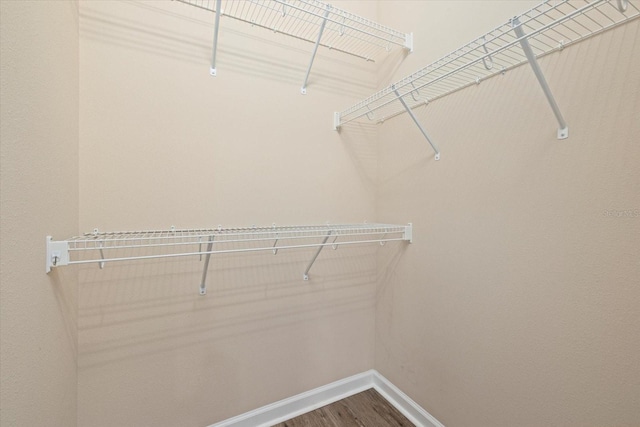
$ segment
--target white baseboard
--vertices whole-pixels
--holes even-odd
[[[208,427],[268,427],[311,411],[366,390],[373,388],[377,391],[413,423],[418,427],[444,427],[443,425],[375,370],[370,370],[303,393],[214,424]]]
[[[445,426],[394,385],[378,372],[374,370],[372,371],[373,388],[380,394],[414,424],[419,427],[443,427]]]

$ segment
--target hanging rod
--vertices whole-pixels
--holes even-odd
[[[429,65],[385,88],[341,112],[334,113],[334,130],[350,122],[365,119],[381,122],[406,111],[400,99],[409,100],[411,109],[442,97],[528,62],[527,54],[523,51],[522,40],[527,41],[534,56],[540,57],[639,17],[640,11],[636,5],[625,0],[586,0],[582,2],[565,0],[553,1],[547,0]],[[519,37],[514,30],[514,20],[519,23],[518,32],[523,31]]]
[[[110,232],[100,232],[96,229],[92,232],[60,241],[54,241],[50,235],[46,239],[46,272],[48,273],[55,267],[78,264],[96,264],[102,269],[106,263],[125,261],[197,256],[201,261],[204,255],[204,265],[200,289],[200,295],[206,294],[206,278],[211,255],[216,254],[269,251],[276,255],[280,250],[306,248],[318,248],[303,274],[304,281],[309,279],[308,273],[324,246],[331,246],[335,249],[340,246],[378,243],[382,244],[389,241],[412,241],[412,225],[364,224],[339,224],[230,228],[198,229]],[[329,236],[334,239],[327,244]]]
[[[215,62],[218,38],[219,20],[220,16],[227,17],[315,44],[312,56],[301,91],[306,94],[306,84],[316,50],[320,46],[370,61],[375,61],[380,55],[398,47],[413,51],[413,39],[412,34],[403,33],[318,0],[177,0],[180,2],[216,13],[211,71],[212,76],[217,74]]]

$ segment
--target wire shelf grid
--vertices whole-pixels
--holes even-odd
[[[533,51],[539,57],[560,50],[569,45],[639,17],[640,11],[636,5],[625,0],[546,0],[537,6],[494,29],[431,64],[385,88],[362,101],[339,113],[335,123],[336,127],[363,118],[380,122],[406,111],[398,97],[410,102],[410,108],[414,108],[474,84],[527,62],[526,55],[520,47],[520,38],[514,33],[514,25],[520,24]]]
[[[319,45],[373,62],[382,53],[387,52],[396,47],[411,48],[411,40],[409,35],[317,0],[222,0],[220,9],[221,16],[228,17],[315,44],[325,17],[326,23]],[[177,0],[209,11],[216,12],[216,0]]]
[[[107,262],[130,260],[193,256],[223,253],[266,251],[278,251],[284,249],[307,248],[320,248],[324,246],[334,246],[406,240],[411,240],[411,226],[383,224],[330,224],[324,225],[284,226],[229,228],[165,230],[102,232],[96,231],[56,242],[48,240],[48,244],[67,251],[66,255],[58,254],[58,259],[49,259],[50,267],[61,265],[99,263],[101,267]]]

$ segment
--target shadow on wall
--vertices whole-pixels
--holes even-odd
[[[403,49],[391,53],[380,62],[378,69],[378,86],[387,86],[399,80],[397,77],[397,73],[410,53],[407,49]]]
[[[204,262],[193,259],[164,259],[153,262],[130,262],[106,265],[103,271],[93,264],[81,267],[79,273],[79,368],[84,370],[174,350],[187,351],[194,347],[235,340],[247,335],[260,334],[324,318],[371,308],[374,303],[376,271],[376,244],[355,248],[328,249],[323,252],[311,269],[309,281],[302,281],[302,274],[314,251],[308,250],[270,254],[225,254],[212,256],[207,279],[207,296],[199,296],[198,291]],[[388,243],[383,250],[394,250],[395,243]]]
[[[377,129],[377,125],[373,123],[361,123],[351,122],[339,130],[342,141],[346,151],[349,155],[360,176],[363,183],[366,183],[367,189],[374,194],[376,190],[377,180],[377,168],[378,164],[377,149],[377,142],[378,136]]]
[[[63,318],[68,341],[72,345],[74,350],[73,354],[76,358],[77,363],[78,332],[77,315],[77,276],[75,273],[65,269],[54,269],[48,274],[51,283],[51,287],[55,295],[58,306]]]
[[[203,74],[208,73],[212,54],[214,13],[176,2],[144,3],[134,2],[109,2],[109,9],[103,10],[99,4],[86,3],[82,5],[80,15],[80,34],[82,38],[173,61],[177,61],[201,68]],[[227,75],[237,74],[291,85],[293,90],[302,85],[313,48],[311,43],[289,37],[227,18],[221,20],[216,64],[220,72]],[[351,96],[357,99],[374,91],[375,65],[358,58],[321,48],[318,52],[309,77],[309,86],[318,91]],[[371,78],[363,82],[362,73],[370,74]],[[216,79],[225,79],[221,74]]]

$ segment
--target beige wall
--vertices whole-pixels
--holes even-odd
[[[0,244],[0,340],[0,403],[0,425],[5,426],[76,426],[77,379],[76,370],[77,331],[76,326],[76,274],[71,270],[60,270],[45,276],[44,241],[47,234],[61,239],[78,232],[78,7],[74,1],[52,2],[2,1],[0,5],[1,57]]]
[[[222,19],[218,57],[218,78],[209,76],[213,13],[175,2],[137,2],[81,1],[81,100],[80,196],[82,229],[133,229],[229,225],[315,223],[373,220],[375,188],[375,147],[364,146],[368,134],[350,135],[355,140],[347,146],[332,128],[332,112],[375,89],[375,65],[320,48],[310,78],[307,97],[299,94],[313,45],[228,19]],[[376,17],[375,3],[355,2],[346,4],[360,10]]]
[[[640,133],[640,21],[629,24],[539,60],[571,130],[569,140],[556,140],[556,122],[529,66],[521,67],[415,110],[442,152],[442,159],[435,163],[431,149],[406,114],[386,122],[380,127],[379,154],[378,221],[414,222],[414,243],[397,258],[380,257],[381,273],[377,302],[375,367],[447,426],[633,426],[640,420],[640,334],[640,261],[640,147],[637,140]],[[411,11],[382,5],[381,13],[401,23],[429,16],[429,9],[457,2],[414,2]],[[426,64],[440,56],[425,58],[419,49],[412,60]],[[619,217],[615,211],[632,210],[633,217]],[[428,44],[425,33],[416,40],[417,47]]]
[[[218,55],[218,78],[209,76],[213,14],[176,2],[80,2],[80,181],[81,231],[106,230],[233,226],[373,221],[375,217],[375,183],[376,165],[375,128],[363,128],[343,140],[332,128],[332,112],[375,90],[375,65],[322,49],[316,58],[305,97],[299,93],[313,45],[223,18]],[[203,426],[372,368],[376,269],[375,246],[324,252],[313,267],[309,283],[301,276],[314,251],[282,251],[277,255],[241,255],[212,257],[206,297],[197,294],[203,262],[194,259],[88,267],[80,270],[79,311],[79,424],[85,426],[141,425]],[[344,7],[375,19],[376,2],[350,2]]]

